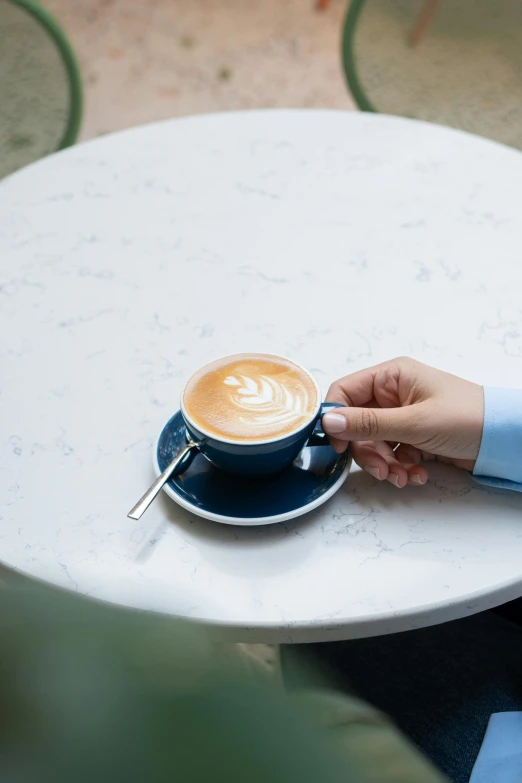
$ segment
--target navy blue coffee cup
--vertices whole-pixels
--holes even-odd
[[[228,472],[245,476],[258,477],[269,476],[280,472],[290,465],[305,446],[330,446],[328,439],[321,426],[322,417],[333,408],[345,407],[336,403],[319,403],[316,410],[305,425],[292,433],[258,443],[245,443],[222,438],[205,431],[192,420],[185,409],[182,394],[181,411],[189,437],[197,444],[200,452],[216,466]],[[311,375],[306,373],[314,381],[319,395],[317,384]],[[184,464],[182,470],[188,465]]]

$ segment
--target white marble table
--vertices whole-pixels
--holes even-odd
[[[321,112],[256,112],[164,122],[95,140],[38,163],[0,184],[0,562],[21,572],[102,600],[209,621],[241,640],[297,642],[383,634],[458,618],[522,595],[522,495],[489,492],[462,473],[440,466],[432,469],[429,486],[398,491],[356,471],[333,500],[309,516],[284,525],[253,529],[231,528],[194,518],[163,496],[137,524],[125,515],[152,478],[151,446],[160,428],[176,407],[183,382],[193,369],[218,354],[265,349],[291,356],[314,370],[325,391],[334,377],[399,354],[408,354],[485,383],[522,386],[522,154],[455,131],[383,116]]]

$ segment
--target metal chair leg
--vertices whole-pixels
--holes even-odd
[[[433,18],[439,4],[441,0],[427,0],[416,24],[409,34],[408,39],[410,46],[415,47],[419,44]]]

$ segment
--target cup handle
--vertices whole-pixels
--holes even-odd
[[[332,409],[346,407],[345,405],[334,403],[323,402],[322,404],[314,430],[306,446],[329,446],[330,444],[327,434],[323,430],[321,426],[321,421],[323,416]]]

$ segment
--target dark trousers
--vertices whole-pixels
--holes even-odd
[[[339,643],[307,645],[299,648],[284,648],[282,652],[283,672],[289,688],[298,686],[303,667],[318,672],[335,688],[356,694],[389,715],[403,732],[455,783],[468,783],[490,716],[494,712],[522,710],[522,600],[494,612],[488,612],[455,622],[394,635]]]

